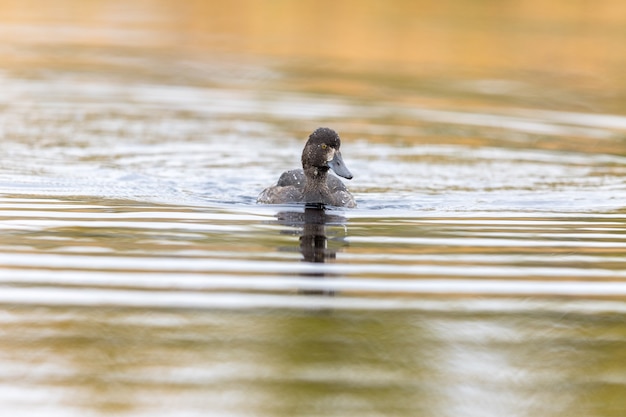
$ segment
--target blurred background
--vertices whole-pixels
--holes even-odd
[[[392,179],[396,190],[408,193],[440,191],[438,170],[421,175],[411,166],[416,181],[406,182],[406,170],[382,171],[393,178],[369,175],[377,155],[417,145],[452,145],[456,156],[480,146],[501,150],[523,149],[624,155],[626,94],[626,51],[626,7],[622,1],[477,1],[264,1],[238,0],[233,2],[144,0],[128,1],[0,1],[0,69],[5,143],[15,156],[30,152],[22,146],[81,142],[82,155],[69,159],[68,151],[38,154],[52,167],[85,160],[96,161],[165,181],[172,180],[177,187],[218,202],[252,202],[260,190],[276,179],[276,171],[291,168],[286,160],[272,158],[259,141],[285,149],[286,155],[299,154],[302,140],[317,126],[330,125],[352,144],[353,166],[357,169],[356,192],[370,191],[365,203],[381,204],[374,191],[381,191]],[[206,160],[212,151],[246,170],[220,171],[197,160],[181,161],[175,169],[189,168],[189,172],[169,172],[171,149],[157,149],[154,144],[176,143]],[[153,145],[147,156],[154,165],[128,165],[129,159],[113,153],[124,143]],[[231,178],[241,191],[233,196],[232,187],[194,182],[191,177],[221,175]],[[120,172],[93,192],[99,196],[125,174]],[[257,158],[236,149],[248,143],[257,150]],[[65,132],[53,136],[44,133],[60,122]],[[158,198],[163,189],[153,192],[146,181],[142,194]],[[456,188],[475,189],[477,181],[455,183]],[[388,147],[360,155],[375,142]],[[534,187],[537,182],[508,184],[512,188]],[[101,179],[108,177],[102,170],[88,174]],[[485,155],[470,155],[467,162],[474,163]],[[216,149],[227,143],[238,144],[227,149]],[[27,179],[12,175],[10,183]]]
[[[165,78],[172,83],[199,85],[238,85],[270,92],[274,89],[343,94],[369,99],[402,98],[409,100],[436,99],[447,91],[466,90],[463,104],[470,104],[473,95],[493,95],[492,100],[513,100],[515,104],[581,111],[623,112],[626,55],[624,51],[626,7],[622,1],[554,1],[549,4],[539,1],[354,1],[265,1],[239,0],[227,3],[204,1],[177,2],[164,0],[116,1],[3,1],[0,8],[3,71],[26,77],[40,77],[51,71],[68,71],[78,77],[119,76],[139,82]]]

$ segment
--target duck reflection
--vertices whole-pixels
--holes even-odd
[[[278,223],[294,229],[284,232],[299,234],[299,249],[303,257],[303,261],[316,264],[325,263],[336,258],[337,251],[348,245],[345,239],[347,230],[345,217],[335,213],[329,213],[323,204],[306,205],[304,212],[281,212],[277,214]],[[301,273],[301,276],[321,278],[332,276],[326,269],[321,269]],[[304,294],[333,295],[334,291],[323,290],[302,290]],[[294,248],[282,248],[290,251]]]

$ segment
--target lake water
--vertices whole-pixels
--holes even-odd
[[[137,3],[63,0],[53,4],[0,1],[0,412],[13,416],[439,416],[462,417],[517,416],[622,417],[626,409],[626,82],[626,7],[620,1],[501,4],[497,2],[399,2],[392,7],[373,2],[229,2],[223,5],[152,0]],[[357,209],[256,205],[256,196],[286,169],[297,168],[307,135],[321,125],[340,133],[343,158],[355,178],[345,183],[357,199]]]

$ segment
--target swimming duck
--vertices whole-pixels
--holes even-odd
[[[340,152],[340,138],[334,130],[322,127],[315,130],[309,137],[305,145],[301,159],[303,169],[297,169],[284,172],[280,177],[277,184],[264,190],[258,197],[257,202],[265,204],[305,203],[314,204],[320,204],[351,208],[356,207],[356,203],[352,195],[338,178],[327,174],[330,168],[336,174],[347,179],[353,179],[352,175],[345,165]]]

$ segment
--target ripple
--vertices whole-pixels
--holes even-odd
[[[296,297],[287,295],[224,293],[205,294],[194,292],[159,293],[143,291],[100,290],[33,288],[27,289],[17,288],[9,288],[0,293],[0,304],[38,305],[43,306],[107,307],[185,309],[292,309],[305,310],[310,309],[363,310],[382,310],[449,311],[478,313],[485,312],[569,312],[574,311],[587,314],[608,313],[626,313],[626,308],[622,302],[606,300],[591,300],[565,301],[558,303],[529,300],[494,299],[478,300],[421,300],[394,298],[377,299],[358,297],[344,297],[338,298],[318,296]],[[581,295],[577,290],[561,292],[556,290],[555,295],[570,294]],[[604,294],[604,290],[611,290],[608,286],[603,290],[600,286],[597,294]],[[619,294],[623,294],[624,289],[621,285]]]

